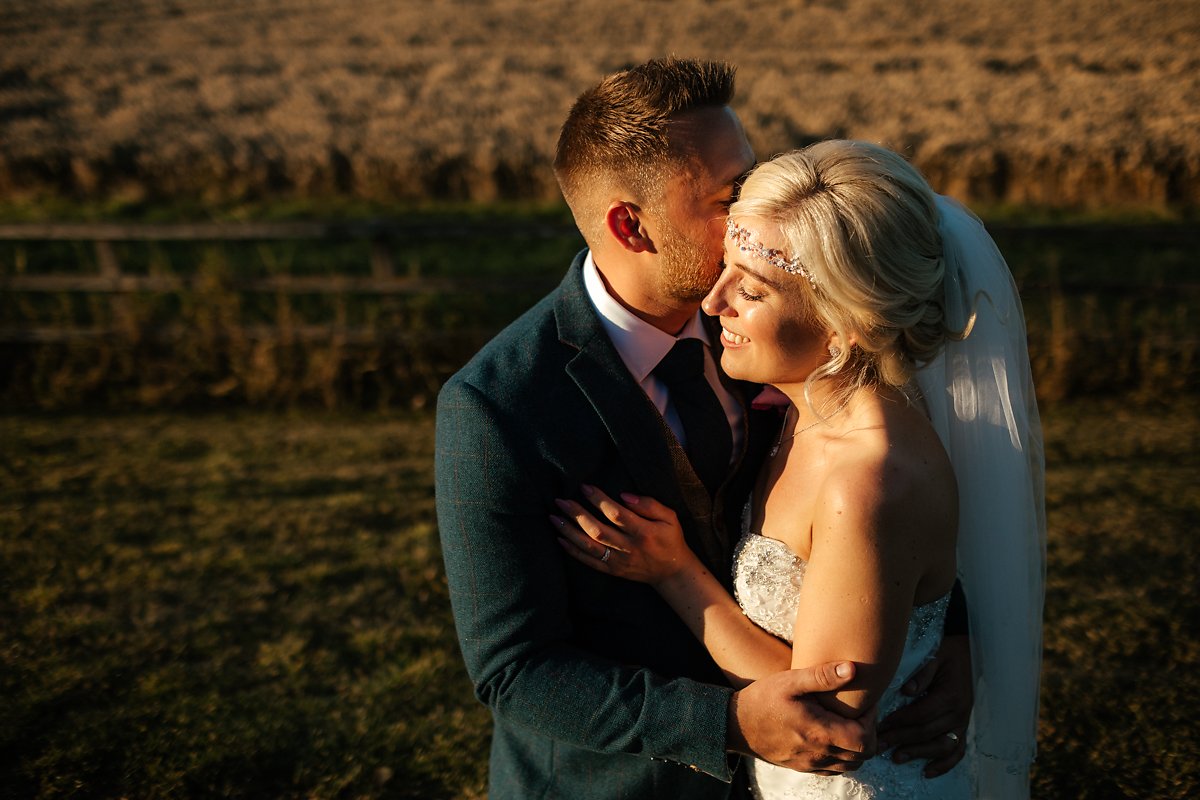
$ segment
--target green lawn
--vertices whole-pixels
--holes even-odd
[[[477,797],[483,794],[489,721],[475,701],[458,656],[441,568],[432,489],[432,417],[418,416],[239,413],[194,415],[140,412],[123,415],[4,415],[0,426],[0,797]],[[1200,403],[1188,396],[1164,407],[1131,406],[1118,401],[1078,401],[1046,411],[1051,536],[1041,754],[1035,775],[1035,797],[1190,797],[1200,790],[1200,612],[1196,587],[1200,550],[1194,543],[1200,516]]]

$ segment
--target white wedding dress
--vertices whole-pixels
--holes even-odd
[[[869,760],[858,770],[846,776],[827,777],[798,772],[755,759],[749,761],[750,784],[756,800],[823,800],[827,798],[925,798],[932,800],[964,800],[971,796],[970,765],[970,754],[947,774],[930,780],[921,776],[926,762],[920,759],[897,765],[884,755]],[[753,622],[764,629],[791,642],[806,564],[782,542],[750,531],[749,512],[743,520],[743,533],[734,554],[734,588],[738,603]],[[935,653],[940,643],[950,595],[912,609],[905,645],[897,672],[881,698],[879,709],[880,719],[911,700],[899,692],[905,680]]]

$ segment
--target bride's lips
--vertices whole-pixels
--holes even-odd
[[[730,348],[735,348],[749,343],[751,340],[747,337],[732,332],[725,328],[722,328],[721,338],[725,347]]]

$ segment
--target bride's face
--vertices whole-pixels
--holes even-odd
[[[827,358],[831,333],[820,328],[807,314],[801,293],[810,290],[804,277],[790,274],[741,249],[726,235],[724,251],[724,270],[703,303],[705,313],[718,317],[722,328],[722,368],[733,378],[781,386],[800,384]],[[737,222],[751,233],[751,240],[766,247],[787,251],[776,227],[760,219],[742,217]]]

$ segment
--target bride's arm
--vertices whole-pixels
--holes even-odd
[[[686,545],[674,511],[651,498],[622,494],[623,506],[593,487],[584,487],[589,500],[612,524],[601,523],[580,505],[570,501],[559,501],[560,508],[579,528],[575,528],[560,517],[554,518],[563,536],[563,547],[571,556],[599,571],[652,585],[710,653],[733,687],[741,688],[758,679],[789,669],[793,660],[790,646],[753,623],[712,573]],[[605,548],[612,548],[606,559]]]
[[[914,492],[905,477],[894,470],[885,473],[886,465],[864,466],[860,464],[831,474],[821,489],[814,518],[811,549],[800,594],[793,639],[792,665],[818,663],[826,653],[857,662],[855,681],[824,701],[829,709],[854,718],[874,706],[893,677],[901,658],[918,583],[927,570],[931,548],[936,504]]]
[[[917,585],[926,568],[938,504],[915,489],[920,483],[883,464],[855,464],[828,476],[820,492],[813,527],[813,542],[800,594],[793,648],[755,624],[686,544],[673,511],[650,498],[623,494],[624,506],[593,487],[584,487],[589,500],[608,520],[601,523],[576,502],[560,500],[560,508],[581,530],[556,517],[568,553],[578,560],[608,574],[653,585],[707,649],[735,688],[782,670],[840,659],[860,662],[855,679],[847,688],[824,700],[828,708],[846,716],[859,716],[876,703],[899,664]]]

